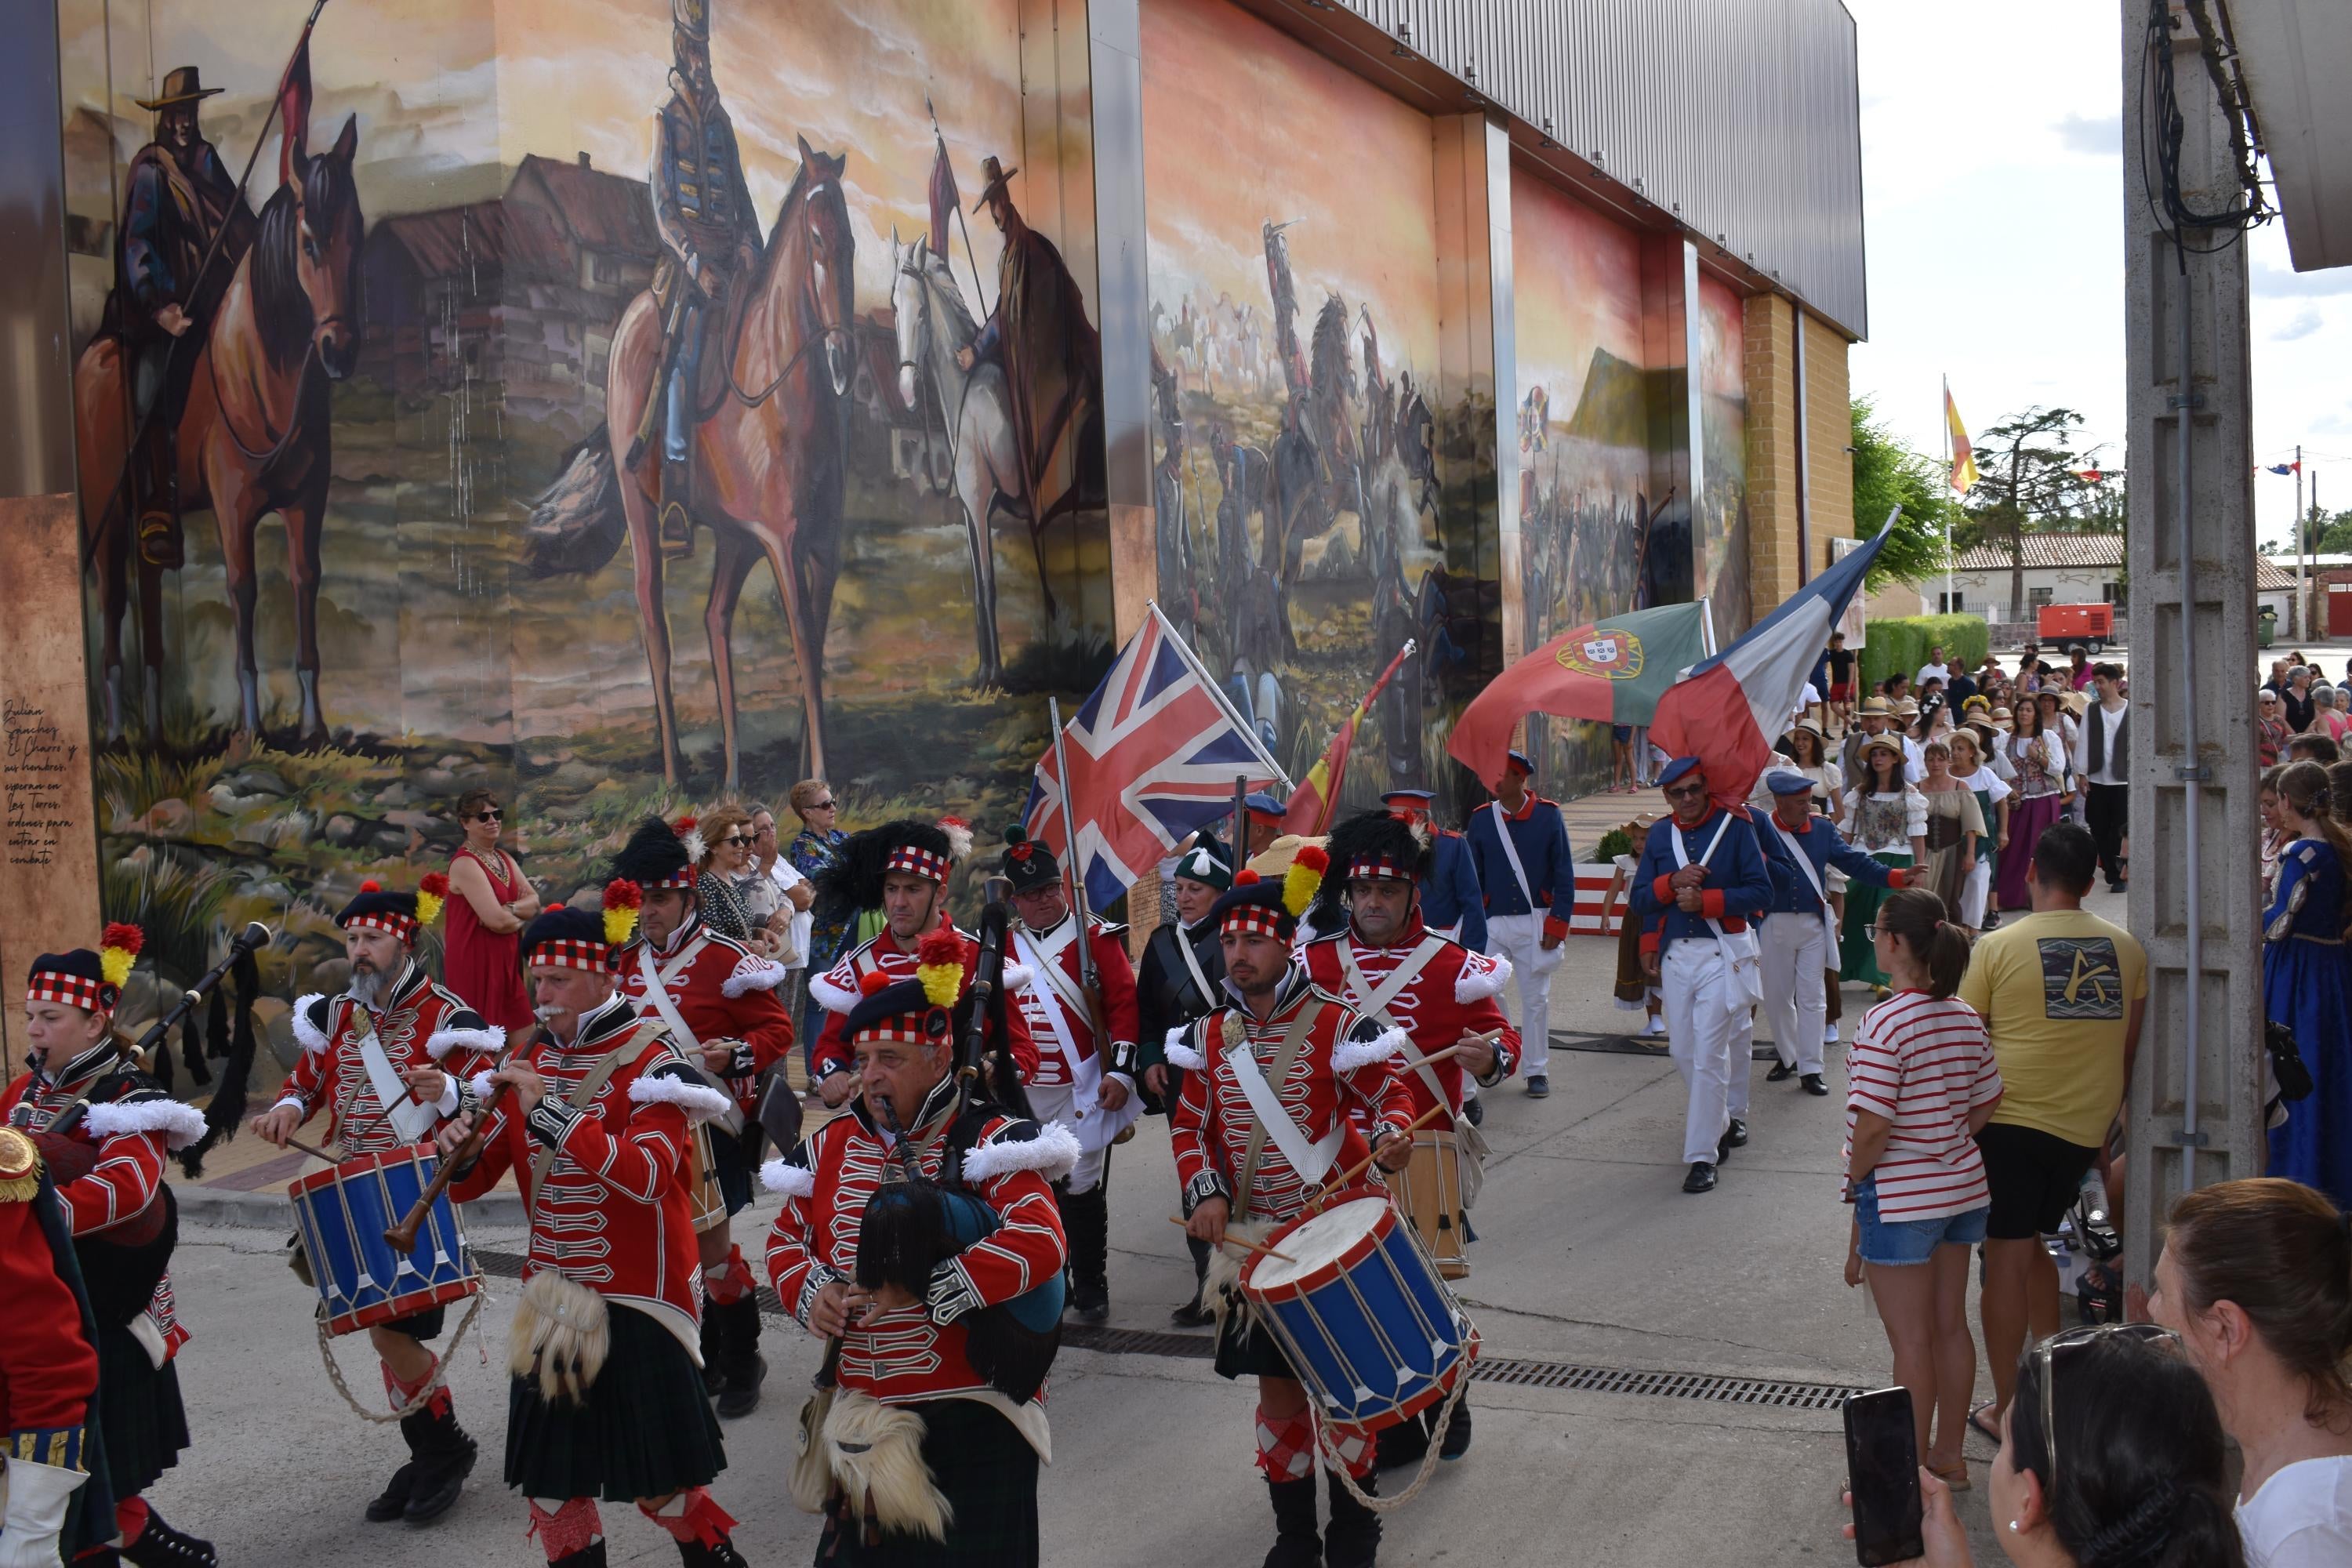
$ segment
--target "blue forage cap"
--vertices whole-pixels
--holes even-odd
[[[1511,750],[1507,752],[1507,768],[1515,768],[1526,775],[1532,776],[1535,771],[1535,765],[1526,753],[1517,750]]]
[[[1766,782],[1770,793],[1777,796],[1809,795],[1814,790],[1814,782],[1805,774],[1786,769],[1779,769],[1768,774]]]
[[[1416,807],[1425,809],[1433,802],[1433,792],[1426,789],[1391,789],[1382,794],[1381,799],[1385,804],[1408,803]]]
[[[1262,791],[1250,793],[1244,799],[1244,806],[1252,814],[1279,819],[1286,815],[1287,806],[1268,793]]]
[[[1671,786],[1685,775],[1701,768],[1701,761],[1698,757],[1686,755],[1669,762],[1661,772],[1658,777],[1658,785],[1662,789]]]

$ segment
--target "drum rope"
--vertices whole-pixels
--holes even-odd
[[[1466,1394],[1472,1378],[1470,1366],[1465,1363],[1453,1388],[1436,1410],[1429,1429],[1431,1438],[1411,1485],[1392,1498],[1364,1492],[1335,1448],[1330,1436],[1330,1423],[1310,1399],[1308,1408],[1313,1418],[1318,1451],[1325,1467],[1336,1475],[1357,1502],[1374,1512],[1383,1514],[1403,1508],[1417,1495],[1434,1472],[1441,1452],[1442,1437],[1454,1410]]]
[[[392,1425],[425,1409],[439,1390],[446,1385],[446,1368],[477,1319],[486,1296],[477,1291],[444,1353],[437,1358],[432,1376],[415,1396],[404,1405],[385,1414],[366,1408],[351,1392],[344,1374],[330,1348],[332,1341],[323,1307],[316,1321],[320,1356],[333,1386],[352,1410],[362,1419],[373,1424]]]

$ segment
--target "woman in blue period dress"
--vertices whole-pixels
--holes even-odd
[[[2307,760],[2284,768],[2278,781],[2278,815],[2289,841],[2280,855],[2277,880],[2264,920],[2263,993],[2267,1018],[2289,1026],[2315,1087],[2309,1098],[2283,1105],[2285,1121],[2270,1129],[2267,1174],[2298,1181],[2323,1193],[2340,1209],[2352,1209],[2352,952],[2345,944],[2346,867],[2352,864],[2352,841],[2334,818],[2327,771]]]

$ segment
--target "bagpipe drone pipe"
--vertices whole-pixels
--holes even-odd
[[[913,1172],[887,1100],[871,1108],[893,1138],[893,1159],[883,1184],[868,1200],[860,1224],[856,1282],[867,1289],[893,1283],[919,1300],[926,1296],[937,1266],[994,1234],[1002,1218],[962,1178],[963,1163],[991,1118],[1003,1113],[1026,1119],[1029,1110],[1007,1042],[1003,973],[1008,919],[1004,904],[992,901],[982,912],[978,971],[969,992],[956,1008],[958,1100],[937,1182]],[[1058,1272],[1021,1296],[966,1314],[966,1355],[980,1376],[1015,1403],[1030,1400],[1042,1386],[1058,1347],[1066,1287]]]

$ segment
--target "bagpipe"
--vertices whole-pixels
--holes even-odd
[[[1003,977],[1010,914],[1003,901],[991,901],[980,919],[978,971],[958,1013],[957,1096],[939,1180],[923,1177],[911,1167],[894,1109],[886,1099],[869,1108],[893,1139],[891,1166],[863,1212],[857,1249],[856,1282],[866,1289],[894,1284],[921,1300],[937,1266],[994,1234],[1002,1221],[994,1210],[963,1178],[964,1163],[992,1116],[1004,1112],[1025,1117],[1030,1111],[1008,1048]],[[981,1376],[1015,1403],[1027,1402],[1042,1386],[1058,1347],[1066,1286],[1058,1271],[1040,1285],[1009,1300],[980,1309],[965,1317],[967,1357]]]

